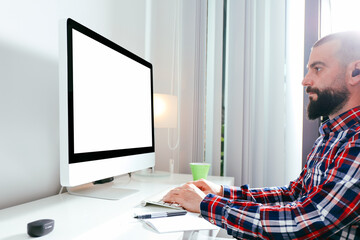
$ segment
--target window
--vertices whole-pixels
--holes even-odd
[[[343,31],[348,31],[353,30],[360,31],[360,27],[358,19],[358,12],[360,8],[360,0],[321,0],[321,21],[320,25],[321,37],[333,33]]]
[[[239,1],[225,0],[223,1],[208,1],[207,83],[206,111],[206,151],[205,158],[207,162],[212,162],[213,167],[219,166],[219,171],[211,173],[217,175],[234,176],[236,184],[247,183],[256,187],[285,184],[294,179],[301,170],[302,102],[303,89],[300,83],[303,77],[304,1],[280,1],[275,4],[271,1],[264,0],[248,1]]]

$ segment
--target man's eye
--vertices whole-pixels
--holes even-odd
[[[323,69],[320,67],[314,67],[314,70],[317,72],[321,71]]]

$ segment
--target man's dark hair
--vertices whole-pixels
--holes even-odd
[[[335,54],[339,61],[345,66],[346,66],[350,63],[357,60],[360,60],[360,32],[356,31],[349,31],[347,32],[341,32],[328,35],[324,37],[319,40],[314,44],[313,48],[317,47],[325,43],[332,41],[339,41],[340,45],[339,49],[338,50]]]

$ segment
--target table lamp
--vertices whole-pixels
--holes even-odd
[[[166,94],[160,94],[154,93],[154,128],[168,128],[168,133],[167,140],[169,149],[173,152],[177,148],[179,144],[179,139],[178,116],[178,100],[177,96],[170,95]],[[154,167],[151,168],[151,172],[144,172],[138,173],[143,176],[167,176],[172,173],[173,173],[174,169],[174,160],[172,156],[169,160],[169,172],[154,171]],[[170,130],[177,128],[178,130],[177,138],[175,146],[171,146],[170,141]]]
[[[177,128],[177,97],[175,96],[164,94],[154,94],[154,122],[155,128]]]
[[[178,146],[179,142],[179,130],[177,136],[177,140],[175,146],[171,146],[170,141],[170,129],[175,129],[175,128],[179,129],[178,126],[178,100],[177,96],[170,95],[166,94],[154,94],[154,122],[155,128],[168,128],[168,135],[167,140],[169,149],[173,152]],[[169,170],[172,174],[174,170],[174,159],[170,157],[169,164]]]

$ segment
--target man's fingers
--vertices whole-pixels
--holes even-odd
[[[180,193],[180,189],[178,188],[176,188],[171,190],[163,197],[162,201],[163,200],[164,202],[175,203],[179,203],[176,201],[177,195],[178,197]]]

